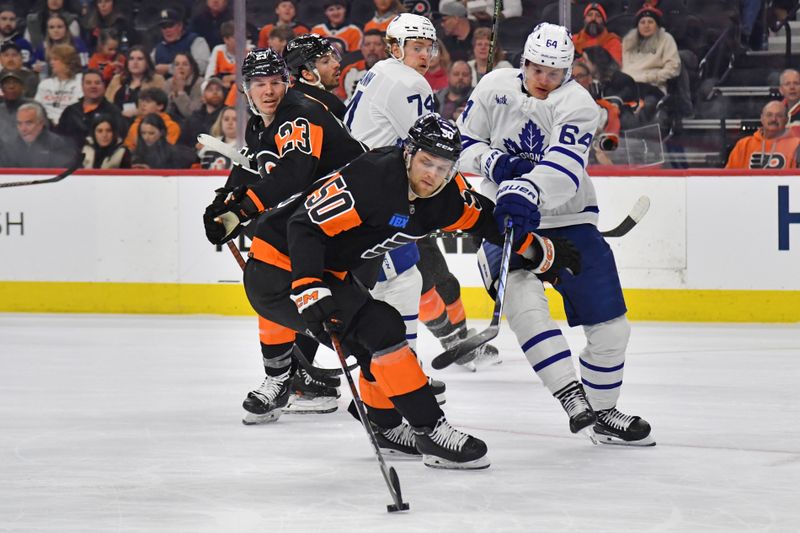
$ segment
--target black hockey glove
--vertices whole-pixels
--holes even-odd
[[[206,208],[203,218],[207,239],[213,244],[217,245],[222,244],[238,236],[242,228],[241,224],[258,214],[259,210],[253,201],[246,195],[247,186],[237,187],[232,193],[229,189],[223,188],[217,189],[214,201]]]
[[[320,281],[314,281],[293,288],[291,297],[296,305],[301,316],[306,323],[311,334],[320,341],[327,343],[329,340],[327,332],[338,334],[345,330],[345,322],[339,318],[340,312],[332,296],[330,289]]]
[[[569,240],[561,238],[550,239],[536,234],[531,234],[534,238],[534,245],[538,247],[534,254],[532,270],[540,280],[548,282],[553,286],[557,285],[561,278],[567,274],[577,276],[581,271],[581,258],[580,253],[577,249]]]

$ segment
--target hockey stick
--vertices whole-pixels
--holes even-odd
[[[197,136],[197,141],[202,144],[207,148],[221,154],[229,159],[233,162],[245,168],[249,168],[250,162],[248,158],[231,146],[216,138],[208,134],[202,133]]]
[[[333,369],[317,367],[310,363],[300,349],[295,346],[293,352],[301,366],[308,372],[311,377],[319,381],[324,379],[327,376],[336,376],[341,375],[342,370],[337,368]],[[246,266],[246,263],[241,253],[232,240],[226,243],[228,248],[243,272]],[[349,367],[350,370],[355,369],[358,365],[356,363]]]
[[[625,236],[628,233],[642,220],[649,210],[650,204],[649,196],[643,195],[636,202],[627,216],[615,227],[609,230],[600,232],[605,237],[609,237],[613,238]],[[471,236],[467,233],[461,232],[450,232],[436,231],[427,236],[431,238],[463,238]]]
[[[82,166],[82,158],[78,158],[78,160],[65,170],[59,174],[51,178],[41,179],[37,180],[23,181],[0,183],[0,188],[24,186],[58,182],[69,176]]]
[[[410,506],[407,502],[403,502],[399,479],[393,466],[388,469],[383,457],[370,421],[368,419],[364,405],[357,390],[350,370],[346,362],[346,358],[337,334],[327,330],[335,350],[351,391],[352,396],[362,423],[368,435],[379,463],[381,471],[394,503],[387,505],[387,512],[396,512],[409,510]]]
[[[506,228],[501,260],[495,304],[492,318],[488,327],[480,333],[466,339],[457,345],[436,356],[431,363],[432,368],[439,370],[445,368],[467,354],[493,339],[498,335],[499,331],[506,284],[512,252],[513,234],[513,229],[509,224]]]
[[[487,59],[487,65],[486,74],[492,71],[494,64],[494,59],[497,41],[499,34],[499,19],[502,1],[503,0],[494,0],[492,27],[490,39],[490,44],[489,55]]]
[[[635,227],[648,212],[650,205],[650,200],[648,196],[644,195],[637,200],[629,214],[626,217],[620,224],[613,229],[601,232],[604,237],[620,237],[625,235]]]

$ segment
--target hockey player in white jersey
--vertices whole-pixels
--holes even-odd
[[[495,217],[500,225],[509,216],[518,236],[538,227],[537,233],[550,238],[568,238],[581,252],[582,271],[578,277],[566,272],[545,278],[562,294],[569,326],[582,325],[588,342],[579,357],[581,382],[577,381],[568,344],[550,315],[542,281],[528,270],[513,263],[508,278],[504,311],[530,365],[569,415],[571,432],[592,430],[600,442],[613,444],[654,445],[649,423],[637,416],[626,415],[617,410],[630,327],[613,253],[596,227],[599,210],[593,185],[585,170],[589,150],[598,119],[597,107],[588,92],[570,77],[574,48],[569,31],[561,26],[542,22],[527,38],[520,69],[499,69],[484,76],[474,90],[458,122],[463,146],[459,170],[483,175],[482,192],[496,199]],[[495,246],[484,244],[479,253],[479,265],[488,289],[497,276],[500,252]]]
[[[438,53],[436,31],[429,19],[415,14],[400,14],[387,26],[386,37],[389,57],[375,64],[357,85],[346,111],[344,121],[354,138],[373,148],[402,144],[411,126],[418,117],[434,111],[434,94],[424,75],[428,70],[431,59]],[[425,307],[438,310],[426,324],[447,349],[468,336],[458,283],[448,271],[444,260],[435,244],[426,242],[419,245],[411,244],[395,250],[385,255],[382,272],[372,292],[373,297],[388,302],[399,311],[405,320],[408,342],[415,347],[423,277],[416,265],[423,252],[427,269],[425,273],[425,286],[430,287],[422,301],[430,303]],[[497,350],[488,344],[458,363],[465,363],[478,356],[497,359]],[[434,285],[441,285],[440,290],[446,291],[447,301],[443,302]]]

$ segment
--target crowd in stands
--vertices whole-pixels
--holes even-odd
[[[197,134],[206,132],[234,146],[236,137],[235,74],[241,55],[236,49],[231,1],[225,0],[35,0],[33,8],[23,0],[0,0],[0,167],[65,166],[81,154],[86,168],[229,168],[230,160],[197,144]],[[698,64],[704,51],[680,17],[691,0],[614,0],[587,2],[571,1],[576,61],[571,75],[595,97],[602,120],[593,146],[592,163],[609,164],[622,132],[653,124],[664,132],[694,114]],[[309,32],[327,37],[342,54],[324,84],[344,105],[352,95],[357,83],[375,63],[387,57],[382,35],[394,15],[408,11],[430,17],[438,27],[438,52],[426,76],[436,96],[436,108],[446,119],[455,120],[490,63],[493,0],[373,0],[366,10],[347,0],[276,0],[267,20],[257,27],[248,16],[248,46],[271,47],[283,53],[291,40]],[[761,127],[754,135],[742,138],[731,151],[727,168],[796,168],[800,143],[800,73],[788,68],[781,73],[779,91],[783,99],[769,102],[761,112]],[[503,39],[494,46],[493,68],[516,68],[524,36],[553,10],[552,0],[541,10],[539,0],[503,0],[501,28],[521,28],[517,49],[503,50]],[[758,33],[761,1],[742,0],[735,16],[744,46],[763,42]],[[791,14],[797,0],[772,1],[773,13]]]

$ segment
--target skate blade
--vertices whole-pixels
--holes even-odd
[[[456,462],[447,460],[437,456],[423,454],[423,463],[430,468],[460,470],[473,470],[486,469],[491,465],[487,455],[472,461],[462,462]]]
[[[293,397],[289,404],[282,410],[286,414],[325,414],[334,412],[339,408],[335,398],[331,397],[320,397],[316,398],[300,397]]]
[[[593,445],[598,445],[598,440],[594,431],[590,425],[578,431],[578,433],[584,436],[590,440]]]
[[[270,423],[278,420],[282,413],[282,409],[275,409],[275,410],[262,414],[257,414],[246,412],[242,420],[243,425],[253,425]]]
[[[381,447],[380,450],[383,456],[387,459],[392,460],[411,461],[415,461],[421,459],[422,455],[418,453],[413,454],[404,452],[393,448],[387,448]]]
[[[634,441],[628,441],[615,437],[593,432],[598,442],[603,444],[620,446],[643,447],[651,447],[657,444],[651,434],[642,439]]]

